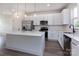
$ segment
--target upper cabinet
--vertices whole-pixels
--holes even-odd
[[[62,14],[60,13],[56,13],[54,14],[48,15],[48,25],[62,25]]]
[[[53,16],[49,14],[48,16],[47,14],[48,25],[53,25],[54,24],[53,21]]]
[[[54,25],[62,25],[62,14],[61,13],[57,13],[53,15],[53,21]]]
[[[33,20],[34,21],[34,25],[40,25],[40,21],[43,20],[44,20],[48,21],[48,25],[62,25],[62,14],[60,13],[56,13],[52,14],[43,14],[35,16],[29,16],[25,19],[28,20]]]
[[[63,20],[63,24],[71,24],[71,10],[69,9],[63,9],[62,14],[63,19],[62,17]]]
[[[32,20],[33,20],[34,25],[40,25],[40,17],[36,16],[33,16]]]
[[[33,16],[34,25],[40,25],[40,21],[43,20],[47,20],[47,15],[38,15],[34,17]]]

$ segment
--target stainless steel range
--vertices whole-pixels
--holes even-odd
[[[48,38],[48,27],[41,27],[39,31],[41,31],[45,32],[45,39],[47,42]]]

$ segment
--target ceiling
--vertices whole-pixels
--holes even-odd
[[[51,4],[45,3],[25,3],[27,4],[23,3],[17,3],[19,4],[13,3],[0,3],[0,13],[6,14],[10,14],[14,12],[18,12],[16,11],[24,13],[26,11],[28,13],[38,12],[42,12],[55,11],[59,11],[63,8],[69,4],[67,3],[49,3]]]

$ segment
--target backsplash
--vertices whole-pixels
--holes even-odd
[[[42,27],[48,27],[48,30],[51,31],[61,31],[66,32],[67,30],[66,31],[66,26],[61,25],[55,26],[57,25],[53,26],[35,26],[35,30],[38,31],[40,31],[38,30]]]

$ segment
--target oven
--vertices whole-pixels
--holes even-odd
[[[41,27],[39,31],[45,32],[45,41],[49,40],[48,39],[48,27]]]

